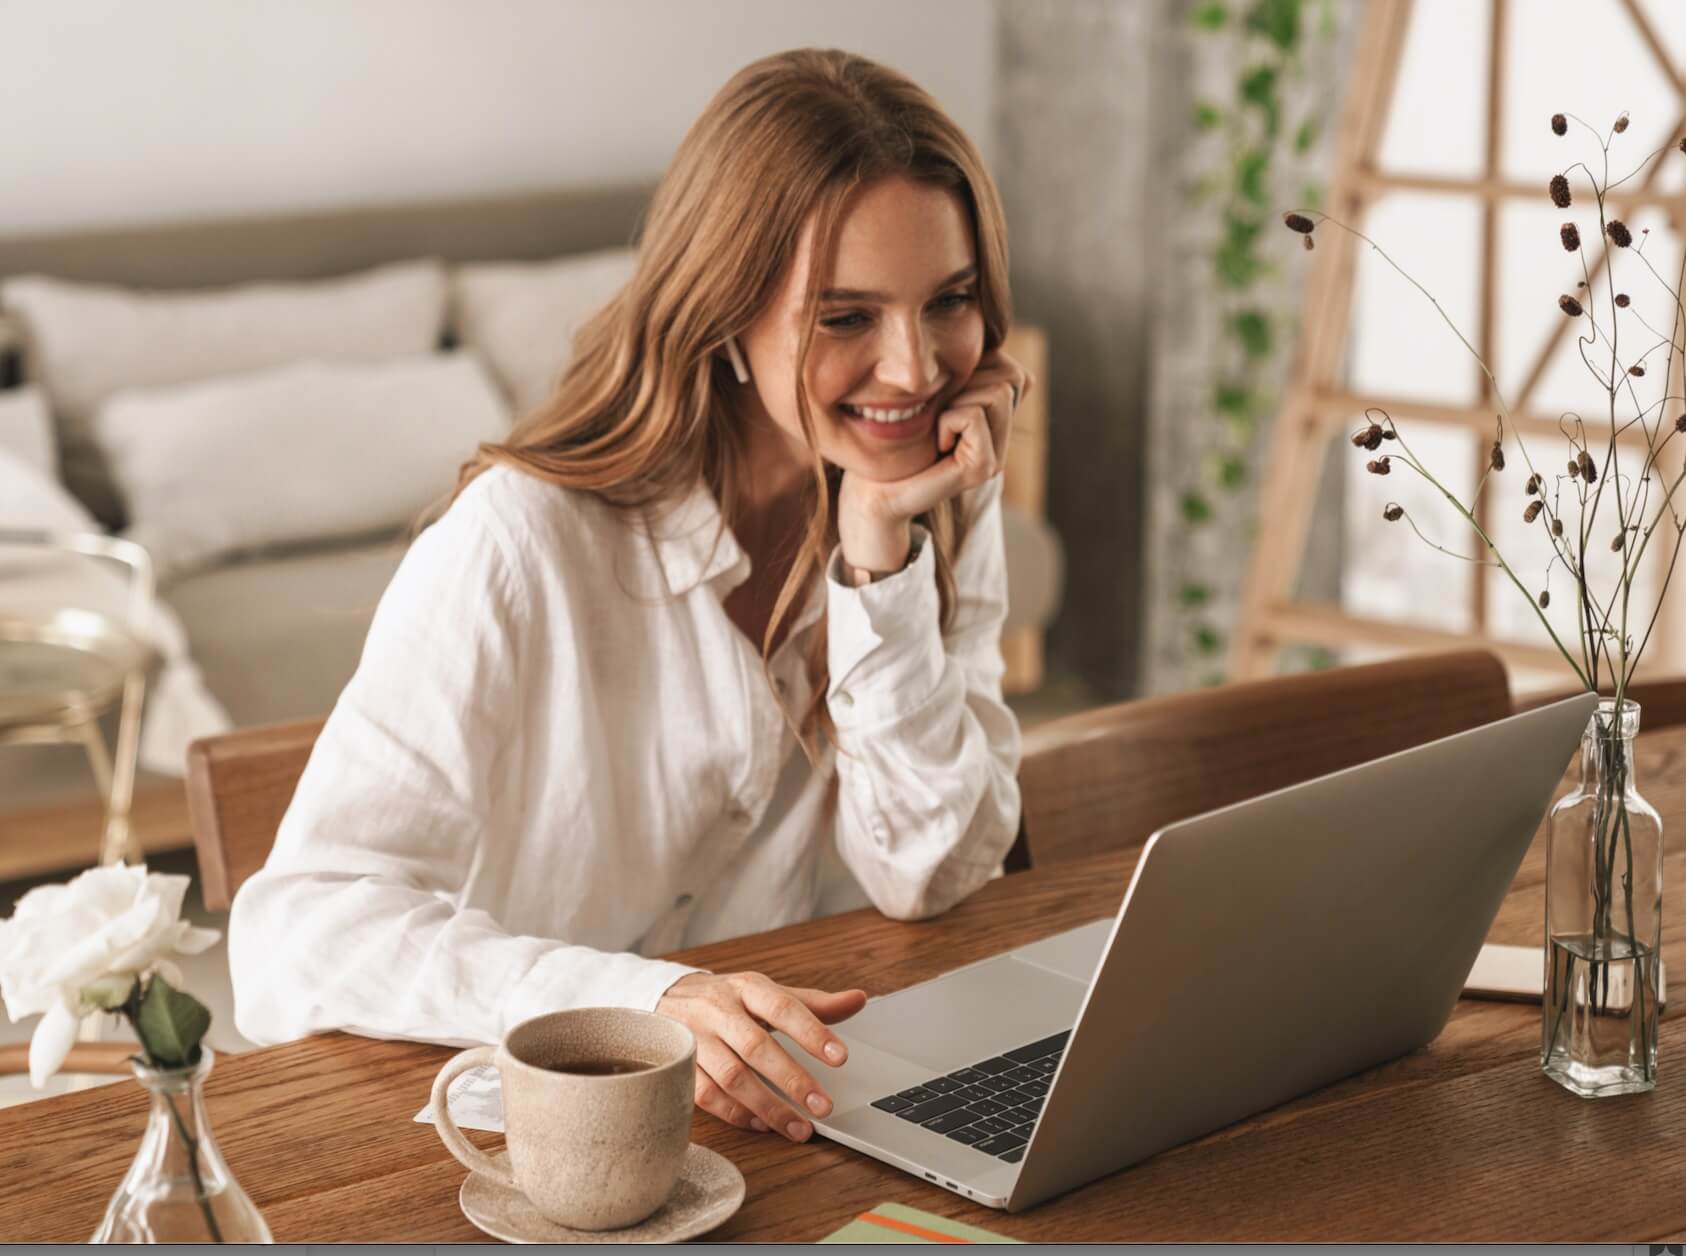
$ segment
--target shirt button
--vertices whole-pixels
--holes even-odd
[[[693,896],[689,893],[683,893],[675,900],[674,905],[675,909],[682,910],[690,906],[693,901]]]
[[[852,708],[853,704],[853,697],[846,691],[840,691],[835,695],[835,699],[839,705],[845,708]]]

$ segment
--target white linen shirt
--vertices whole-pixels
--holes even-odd
[[[239,1031],[262,1044],[329,1030],[457,1044],[498,1041],[509,1026],[541,1012],[597,1004],[652,1009],[672,982],[695,969],[647,957],[811,918],[821,907],[828,860],[886,916],[913,920],[945,911],[992,876],[1017,832],[1018,725],[1001,700],[999,638],[1006,596],[999,476],[971,495],[972,528],[956,562],[957,609],[949,632],[940,629],[933,546],[925,543],[905,570],[859,589],[841,584],[836,553],[771,664],[777,697],[756,649],[727,615],[722,599],[749,575],[749,564],[704,486],[660,517],[630,517],[597,498],[500,467],[482,474],[411,547],[377,608],[358,668],[323,728],[265,866],[242,886],[231,908],[229,946]],[[822,612],[829,621],[829,707],[839,743],[810,768],[779,705],[798,716],[809,695],[802,650]]]

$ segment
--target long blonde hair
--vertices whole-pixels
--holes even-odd
[[[811,516],[795,561],[778,597],[762,643],[763,661],[836,542],[834,501],[839,474],[820,458],[803,375],[822,289],[833,265],[843,209],[851,193],[872,181],[897,175],[953,189],[965,204],[974,232],[986,352],[1002,343],[1010,323],[1007,240],[998,192],[974,145],[926,92],[893,70],[844,51],[803,49],[768,56],[743,68],[726,84],[689,129],[654,196],[641,232],[635,274],[618,295],[579,330],[571,363],[550,400],[518,421],[507,440],[483,445],[461,471],[454,497],[487,468],[503,464],[563,487],[589,491],[628,510],[682,498],[700,479],[714,492],[726,527],[741,519],[743,430],[732,369],[717,355],[728,336],[741,334],[773,299],[811,214],[816,228],[797,369],[797,407],[812,455]],[[953,499],[921,517],[934,542],[943,623],[949,623],[955,602],[953,563],[967,524]],[[794,724],[811,760],[817,752],[817,734],[832,732],[826,713],[826,635],[823,619],[811,641],[807,663],[813,698]]]

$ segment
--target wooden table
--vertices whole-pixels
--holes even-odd
[[[1679,1242],[1686,1233],[1686,905],[1686,728],[1641,737],[1638,782],[1668,825],[1664,950],[1675,991],[1660,1028],[1660,1087],[1647,1095],[1597,1101],[1577,1099],[1540,1075],[1538,1006],[1464,1000],[1431,1046],[1013,1216],[981,1207],[821,1139],[799,1146],[697,1116],[694,1138],[733,1159],[748,1180],[747,1202],[713,1239],[815,1241],[881,1201],[895,1200],[1031,1241],[1377,1240]],[[231,1168],[264,1213],[278,1243],[485,1242],[456,1205],[464,1171],[415,1115],[449,1049],[334,1034],[218,1060],[206,1089],[212,1122]],[[719,970],[754,969],[796,984],[886,992],[1117,910],[1137,849],[999,879],[939,921],[903,925],[865,911],[691,950],[677,958]],[[142,1089],[123,1083],[0,1110],[0,1241],[86,1240],[135,1151],[146,1113]],[[1543,847],[1537,839],[1490,935],[1493,941],[1539,944],[1543,917]]]

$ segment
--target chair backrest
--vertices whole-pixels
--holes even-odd
[[[1411,657],[1378,664],[1331,669],[1117,704],[1051,721],[1026,731],[1020,774],[1029,862],[1038,866],[1138,844],[1167,824],[1511,715],[1507,674],[1498,658],[1484,650]]]
[[[1647,730],[1686,725],[1686,678],[1671,677],[1635,682],[1629,685],[1624,697],[1640,706],[1640,728]],[[1581,688],[1571,688],[1517,698],[1515,709],[1519,714],[1584,692]],[[1613,697],[1613,688],[1606,686],[1600,691],[1607,697]]]
[[[243,881],[263,865],[324,721],[312,720],[254,727],[198,740],[190,745],[187,757],[187,793],[205,906],[212,911],[226,911]]]

